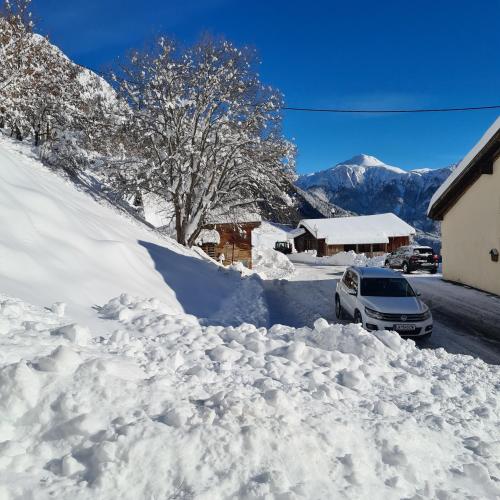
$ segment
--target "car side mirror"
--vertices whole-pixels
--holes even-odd
[[[415,295],[420,297],[422,295],[421,292],[417,291],[416,293],[417,294]]]

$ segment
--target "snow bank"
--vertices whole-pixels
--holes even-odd
[[[315,252],[305,252],[292,255],[291,260],[297,262],[311,263],[321,265],[344,266],[378,267],[383,267],[387,254],[382,255],[380,256],[368,257],[364,254],[358,254],[353,251],[347,252],[340,252],[332,256],[324,257],[317,257]]]
[[[262,248],[258,249],[254,248],[252,253],[253,255],[253,270],[259,274],[264,279],[286,279],[293,275],[295,268],[293,264],[286,255],[271,249]]]
[[[0,304],[0,495],[10,500],[24,498],[132,499],[145,498],[364,498],[383,499],[416,498],[498,498],[500,442],[498,438],[500,368],[469,357],[451,355],[442,350],[421,350],[393,333],[379,332],[374,336],[355,325],[331,325],[319,319],[312,328],[298,329],[277,325],[268,330],[245,324],[238,327],[204,326],[193,316],[177,313],[157,299],[143,300],[123,294],[94,311],[108,324],[108,332],[82,346],[53,333],[73,320],[4,296]]]
[[[219,311],[234,294],[244,295],[248,285],[243,285],[240,273],[223,271],[218,266],[202,260],[198,254],[159,234],[104,200],[91,187],[77,186],[52,172],[35,159],[26,145],[15,143],[0,135],[0,274],[1,292],[41,306],[48,306],[61,300],[65,303],[64,309],[76,321],[90,326],[94,336],[106,328],[106,324],[93,314],[93,307],[125,291],[132,295],[161,297],[172,312],[184,312],[208,319],[213,315],[220,317]],[[235,317],[253,322],[252,313],[245,315],[248,305],[243,302],[236,305]],[[82,333],[66,333],[81,342]]]
[[[290,233],[295,229],[291,226],[263,221],[260,226],[252,230],[252,244],[253,248],[258,250],[265,249],[274,249],[275,243],[279,241],[289,241],[293,244],[293,239],[289,240]]]

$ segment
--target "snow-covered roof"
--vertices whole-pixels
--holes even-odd
[[[468,168],[485,147],[500,130],[500,116],[499,116],[477,143],[464,158],[450,175],[436,191],[430,200],[427,212],[429,214],[434,206],[463,176],[467,172]]]
[[[260,215],[250,208],[246,209],[242,208],[235,208],[225,211],[221,210],[217,210],[211,213],[206,220],[206,224],[237,224],[261,222],[262,220]]]
[[[333,245],[338,244],[357,244],[380,243],[389,243],[389,237],[404,236],[408,236],[416,233],[416,230],[411,226],[392,213],[374,215],[319,219],[305,219],[300,221],[298,227],[304,227],[318,239],[325,239],[327,244]]]
[[[287,237],[289,239],[293,239],[305,233],[305,229],[298,227],[288,232]]]
[[[218,245],[220,242],[220,235],[218,231],[214,229],[202,229],[199,234],[195,242],[196,245],[210,244],[214,244]]]

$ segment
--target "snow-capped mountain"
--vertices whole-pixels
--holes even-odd
[[[297,186],[313,194],[327,202],[337,205],[346,210],[360,214],[373,214],[387,212],[393,212],[410,224],[422,231],[435,234],[439,233],[439,225],[426,217],[426,208],[432,195],[452,171],[454,167],[449,167],[438,169],[419,169],[407,171],[397,167],[391,166],[372,156],[361,154],[340,163],[329,169],[310,174],[300,176],[297,181]]]

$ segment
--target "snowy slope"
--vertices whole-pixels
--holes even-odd
[[[76,321],[92,321],[95,328],[99,329],[92,307],[124,292],[145,297],[155,296],[167,303],[173,312],[184,311],[204,318],[216,315],[222,321],[221,309],[230,296],[241,284],[239,273],[223,272],[216,266],[201,260],[199,255],[158,234],[105,202],[51,172],[34,159],[27,156],[28,150],[0,136],[0,274],[1,292],[41,306],[48,306],[59,301],[67,303],[67,314]],[[210,282],[217,292],[207,287]]]
[[[432,233],[439,232],[439,225],[427,218],[426,213],[428,203],[433,194],[453,170],[449,167],[435,170],[427,169],[420,169],[408,171],[386,164],[374,157],[366,155],[357,155],[351,159],[340,163],[330,169],[306,175],[300,176],[297,182],[299,187],[347,210],[360,214],[367,215],[388,212],[393,212],[411,225],[420,230]]]

